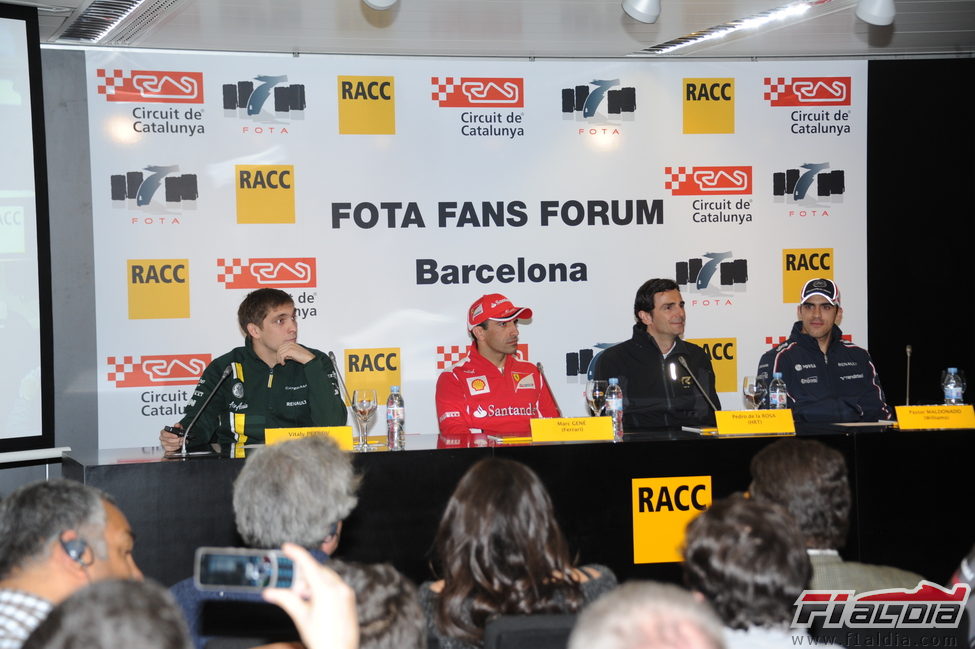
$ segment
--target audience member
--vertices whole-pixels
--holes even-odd
[[[315,436],[285,442],[260,449],[249,458],[234,484],[233,505],[237,528],[246,546],[270,550],[289,542],[305,547],[321,562],[337,549],[343,520],[356,505],[359,478],[354,472],[350,458],[329,438]],[[207,609],[213,612],[212,619],[218,618],[216,611],[226,612],[229,607],[213,605],[217,601],[261,603],[260,595],[225,591],[200,591],[189,578],[173,586],[172,592],[185,614],[194,643],[202,649],[206,641]],[[256,621],[266,606],[247,606],[248,612]]]
[[[781,648],[804,645],[812,641],[804,632],[790,630],[796,600],[805,588],[811,572],[810,562],[804,550],[802,538],[795,523],[782,508],[735,495],[718,501],[692,521],[687,529],[684,553],[684,573],[686,585],[693,591],[701,593],[712,606],[726,627],[726,639],[729,649]]]
[[[720,622],[707,605],[678,586],[648,582],[628,582],[602,597],[581,613],[569,639],[568,649],[724,649],[723,631]]]
[[[0,502],[0,649],[17,649],[32,631],[49,613],[52,607],[89,583],[108,578],[125,578],[141,580],[142,576],[132,556],[134,537],[125,516],[105,493],[74,481],[57,479],[23,485]]]
[[[356,598],[356,610],[359,627],[359,649],[427,649],[427,637],[423,611],[420,605],[416,586],[389,564],[369,564],[335,561],[329,565],[352,589]]]
[[[281,607],[287,612],[300,632],[301,638],[308,649],[357,649],[359,645],[360,626],[356,623],[357,615],[355,593],[332,569],[317,562],[315,558],[301,547],[288,543],[281,547],[285,555],[293,559],[298,567],[301,577],[295,589],[264,589],[263,594],[264,599]]]
[[[59,604],[34,631],[23,645],[23,649],[190,649],[191,644],[181,612],[168,592],[157,584],[112,579],[95,583],[79,590]]]
[[[767,446],[752,458],[750,492],[754,499],[777,504],[785,508],[797,523],[813,566],[810,589],[851,589],[858,592],[891,588],[915,588],[922,576],[893,567],[843,561],[838,552],[845,543],[848,531],[851,497],[846,464],[842,454],[814,440],[784,439]]]
[[[420,597],[427,619],[428,634],[445,649],[476,647],[482,644],[485,624],[493,616],[574,612],[617,584],[615,576],[606,566],[574,567],[563,535],[556,522],[552,503],[544,486],[534,472],[518,462],[490,457],[475,464],[462,478],[449,500],[435,538],[435,554],[443,579],[421,585]]]

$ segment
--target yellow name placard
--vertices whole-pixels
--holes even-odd
[[[795,427],[791,409],[771,410],[716,411],[716,420],[719,436],[724,435],[788,434],[795,434]]]
[[[975,428],[975,410],[972,405],[933,405],[931,406],[895,406],[899,429],[904,430],[935,429],[962,429]]]
[[[532,437],[532,442],[579,441],[589,441],[614,440],[611,417],[603,417],[563,418],[536,418],[530,420]]]
[[[268,445],[315,435],[332,437],[342,451],[353,451],[353,435],[351,426],[335,426],[333,427],[306,427],[265,429],[265,441]]]

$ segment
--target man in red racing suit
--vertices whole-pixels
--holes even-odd
[[[543,376],[535,365],[515,358],[519,337],[517,320],[532,318],[532,310],[522,307],[516,307],[502,294],[490,294],[481,297],[469,308],[468,329],[473,340],[466,358],[441,374],[436,386],[436,402],[440,433],[439,448],[475,446],[483,434],[506,436],[528,435],[530,431],[529,419],[536,417],[558,417],[560,413]]]

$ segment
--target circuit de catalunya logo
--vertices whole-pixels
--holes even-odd
[[[132,387],[159,387],[179,385],[195,385],[211,360],[210,354],[174,354],[170,355],[123,356],[119,357],[111,356],[107,358],[107,363],[111,369],[108,374],[108,381],[114,382],[117,388]]]
[[[793,628],[808,628],[820,621],[823,628],[873,629],[884,628],[958,628],[972,587],[967,583],[954,585],[950,590],[928,581],[922,581],[913,589],[888,589],[864,592],[858,595],[852,590],[804,590],[795,602],[796,610],[792,624]]]
[[[316,288],[316,258],[280,258],[224,259],[217,259],[219,271],[217,281],[224,284],[227,289],[254,289],[267,287],[286,288]]]
[[[97,93],[104,96],[107,101],[112,102],[199,103],[204,103],[203,86],[203,74],[199,72],[143,70],[132,70],[127,73],[120,69],[96,69]]]

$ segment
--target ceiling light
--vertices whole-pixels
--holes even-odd
[[[893,22],[895,14],[894,0],[859,0],[856,10],[856,17],[872,25],[883,26],[889,25]]]
[[[660,4],[660,0],[622,0],[622,7],[626,14],[638,21],[645,23],[655,23],[659,17],[661,9]]]
[[[393,7],[399,0],[362,0],[363,4],[374,10],[387,10]]]

